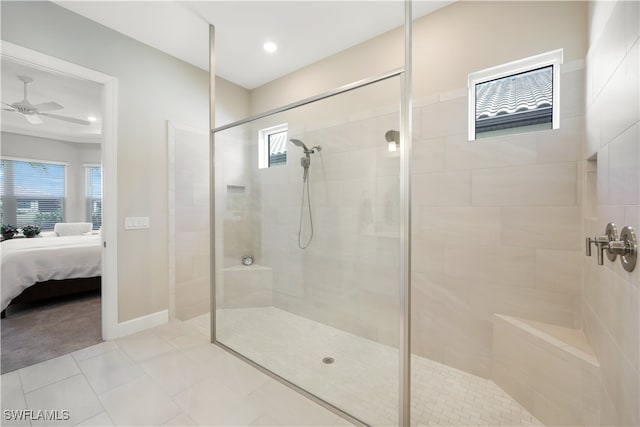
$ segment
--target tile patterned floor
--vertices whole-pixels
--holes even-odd
[[[209,318],[208,314],[185,322],[175,322],[121,339],[103,343],[0,376],[3,416],[0,425],[69,425],[104,426],[119,425],[314,426],[347,426],[348,422],[208,342]],[[320,396],[332,399],[350,412],[375,425],[396,425],[397,389],[397,354],[393,349],[274,308],[221,310],[219,319],[223,341]],[[537,421],[492,382],[418,357],[413,359],[414,425],[483,426],[511,426],[540,425]],[[40,410],[69,410],[70,419],[53,422],[40,420],[8,420],[4,410]],[[320,363],[318,357],[331,354],[337,360],[331,365]]]
[[[343,426],[349,424],[338,416],[288,388],[226,352],[208,342],[207,328],[202,328],[202,319],[190,323],[176,322],[118,340],[103,343],[0,376],[2,396],[2,426],[76,425],[89,426],[177,425],[308,426]],[[29,420],[16,421],[7,419],[5,410],[32,410],[35,419],[38,410],[69,410],[70,419],[57,421]]]
[[[242,309],[225,309],[218,312],[218,339],[230,347],[280,375],[371,425],[397,425],[398,353],[395,349],[290,313],[273,307]],[[524,426],[543,425],[493,382],[415,355],[412,359],[412,425],[423,426]],[[192,324],[208,332],[209,315],[194,319]],[[322,363],[322,357],[334,357],[335,363],[328,365]]]

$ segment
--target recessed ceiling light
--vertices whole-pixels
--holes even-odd
[[[274,42],[265,42],[263,46],[264,50],[269,53],[273,53],[277,51],[278,47]]]
[[[95,122],[97,120],[96,117],[92,116],[88,116],[90,117],[87,117],[87,120],[90,122]]]

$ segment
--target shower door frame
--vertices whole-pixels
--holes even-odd
[[[410,427],[411,383],[411,219],[411,203],[412,103],[412,0],[404,0],[404,66],[373,77],[363,79],[337,88],[318,95],[313,96],[215,128],[215,26],[209,25],[209,38],[210,136],[209,141],[210,171],[210,294],[211,303],[210,318],[210,338],[211,342],[331,411],[357,425],[368,425],[350,414],[254,361],[217,340],[216,335],[216,230],[215,200],[215,133],[338,95],[398,76],[401,78],[400,129],[400,166],[399,181],[400,203],[399,276],[400,280],[399,293],[399,388],[398,425]]]

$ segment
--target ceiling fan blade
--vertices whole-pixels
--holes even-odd
[[[34,124],[42,124],[43,122],[41,118],[36,114],[22,114],[29,123]]]
[[[3,108],[4,110],[9,111],[16,111],[16,109],[10,104],[3,102],[2,103],[2,104],[10,108]]]
[[[47,103],[43,103],[32,106],[35,108],[39,111],[50,111],[59,110],[64,108],[63,106],[55,102],[45,102]]]
[[[84,125],[88,125],[92,124],[89,121],[75,118],[48,113],[40,113],[40,115],[53,118],[56,119],[66,121],[73,123]]]

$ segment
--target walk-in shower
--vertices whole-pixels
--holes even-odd
[[[499,426],[560,425],[639,425],[638,399],[637,364],[638,309],[637,274],[619,255],[632,250],[613,226],[638,229],[638,149],[637,32],[628,31],[614,68],[596,40],[618,43],[616,28],[631,25],[624,18],[640,12],[636,2],[618,2],[605,9],[576,2],[456,2],[432,18],[422,20],[413,40],[410,20],[406,14],[404,47],[398,43],[401,29],[298,74],[255,92],[256,105],[265,105],[291,81],[292,89],[311,74],[309,85],[317,88],[339,61],[346,76],[361,57],[375,57],[370,69],[380,70],[380,58],[396,58],[398,68],[220,127],[212,132],[213,172],[214,282],[212,323],[214,342],[359,425]],[[561,60],[554,64],[554,89],[560,88],[560,99],[552,105],[560,119],[560,129],[520,129],[520,133],[501,132],[470,140],[469,125],[475,116],[470,75],[488,75],[530,63],[561,47]],[[543,39],[523,31],[504,41],[511,21],[522,18],[523,26],[549,18]],[[283,141],[276,154],[287,161],[261,162],[261,155],[269,152],[269,132],[276,130]],[[598,258],[584,256],[584,237],[598,246]],[[587,40],[588,16],[593,12],[599,26]],[[497,105],[518,103],[518,95],[510,91]],[[241,266],[242,254],[253,254],[254,264]],[[422,55],[412,64],[411,51]]]
[[[215,181],[215,213],[216,257],[213,329],[215,342],[334,409],[353,422],[370,425],[409,425],[409,363],[418,379],[412,383],[415,423],[429,423],[432,410],[440,411],[443,399],[462,413],[468,409],[488,416],[489,411],[502,411],[504,420],[514,425],[534,424],[535,419],[491,381],[415,354],[409,361],[407,286],[410,277],[405,266],[409,252],[410,217],[406,206],[410,199],[408,138],[407,71],[399,69],[215,129],[214,135]],[[260,167],[258,159],[268,140],[260,137],[271,129],[286,130],[289,147],[286,163]],[[224,166],[225,153],[233,150],[242,152],[244,176],[229,178]],[[239,266],[241,253],[252,253],[255,262],[249,267]],[[250,242],[243,242],[235,238],[239,226],[249,230]],[[244,203],[229,204],[239,186],[243,186]],[[461,385],[463,390],[452,390],[451,381]]]

